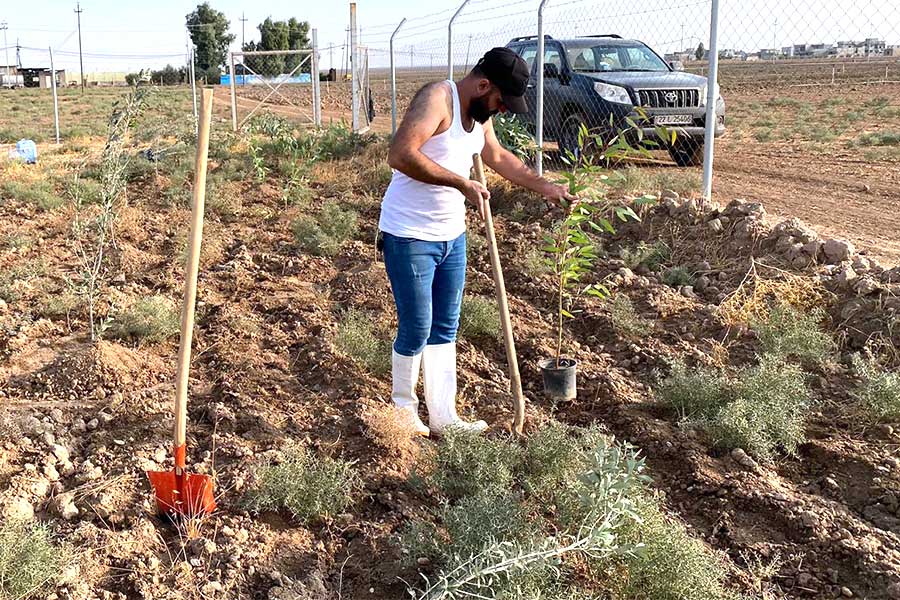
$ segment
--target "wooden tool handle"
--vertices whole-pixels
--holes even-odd
[[[514,419],[513,428],[516,434],[522,435],[525,407],[511,321],[509,311],[504,279],[499,257],[491,212],[490,203],[485,200],[485,229],[500,316],[503,335],[508,364],[511,390],[514,402]],[[483,163],[480,154],[475,153],[473,159],[476,180],[486,186]]]
[[[192,213],[181,318],[181,331],[176,380],[175,417],[174,442],[176,450],[184,446],[186,439],[186,416],[187,394],[196,296],[205,204],[208,149],[213,96],[213,90],[204,87],[202,94],[193,191]]]

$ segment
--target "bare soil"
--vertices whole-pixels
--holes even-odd
[[[246,179],[236,184],[241,203],[237,219],[210,215],[205,243],[219,249],[201,272],[190,389],[188,452],[191,472],[215,473],[219,509],[193,532],[178,531],[157,518],[144,471],[168,468],[176,339],[154,345],[87,341],[85,316],[79,308],[51,316],[41,308],[73,275],[70,208],[45,212],[13,197],[0,204],[6,244],[0,247],[0,271],[35,271],[14,286],[18,297],[0,303],[0,504],[6,512],[24,502],[82,551],[81,576],[57,589],[60,598],[335,598],[397,600],[418,574],[401,568],[395,531],[420,508],[405,482],[413,457],[374,443],[361,407],[390,403],[390,377],[371,375],[335,349],[333,339],[342,310],[357,307],[389,331],[395,322],[388,281],[372,247],[383,183],[372,166],[385,159],[383,141],[353,160],[318,165],[310,207],[284,207],[275,185]],[[820,408],[812,416],[799,456],[743,467],[656,403],[650,387],[669,359],[680,357],[707,364],[722,360],[735,365],[751,361],[758,344],[751,331],[729,329],[715,310],[722,297],[739,286],[753,256],[777,262],[763,247],[712,232],[705,222],[671,218],[664,206],[647,215],[643,225],[626,227],[610,245],[596,275],[633,300],[640,313],[653,322],[652,334],[637,341],[617,335],[605,303],[586,299],[583,313],[566,327],[566,345],[580,364],[578,400],[558,406],[543,398],[537,361],[553,353],[554,283],[527,266],[549,220],[541,201],[493,180],[500,243],[528,406],[528,430],[552,417],[573,424],[597,423],[644,449],[654,486],[665,493],[667,507],[712,547],[726,552],[734,571],[731,584],[749,593],[757,592],[747,561],[780,558],[778,574],[763,583],[768,598],[832,598],[846,587],[855,598],[896,599],[900,576],[900,426],[860,427],[848,398],[852,379],[843,364],[811,375]],[[355,461],[366,489],[348,513],[304,527],[278,514],[249,514],[242,503],[259,460],[278,454],[287,440]],[[177,246],[187,231],[188,211],[164,199],[165,178],[150,175],[132,185],[109,268],[116,276],[106,294],[117,301],[156,293],[179,300],[183,281]],[[462,339],[459,344],[460,412],[488,420],[494,435],[504,435],[513,417],[501,341]],[[677,242],[674,262],[696,268],[705,260],[717,288],[692,299],[661,283],[654,273],[621,276],[618,249],[656,238]],[[332,259],[300,252],[290,231],[293,218],[317,208],[328,198],[360,212],[361,232]],[[883,312],[886,291],[839,319],[856,294],[838,293],[827,308],[834,316],[832,330],[846,354],[876,333],[892,345],[896,313]],[[488,257],[471,253],[467,293],[489,296],[494,293]],[[729,179],[741,163],[727,159],[719,181],[747,198],[765,194],[765,185],[739,187]],[[766,196],[781,213],[799,206],[780,184]],[[829,223],[839,201],[815,200],[823,208],[809,211]],[[78,512],[65,520],[54,507],[69,493]],[[890,184],[882,183],[871,194],[888,199]],[[879,225],[868,234],[875,242],[889,233]],[[68,450],[66,461],[53,453],[56,444]],[[795,180],[802,181],[799,156],[796,160]],[[512,218],[518,202],[529,208]]]

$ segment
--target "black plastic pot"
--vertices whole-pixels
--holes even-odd
[[[543,359],[539,364],[542,374],[545,394],[551,398],[558,401],[575,399],[577,394],[576,374],[577,370],[577,361],[569,358],[560,358],[558,366],[555,358]]]

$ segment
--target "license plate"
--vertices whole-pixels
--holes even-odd
[[[693,115],[656,115],[653,122],[657,125],[690,125],[693,121]]]

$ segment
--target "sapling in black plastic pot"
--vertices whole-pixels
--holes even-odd
[[[573,400],[577,394],[577,360],[563,355],[564,322],[580,312],[573,307],[578,296],[591,296],[606,299],[611,293],[603,283],[584,283],[587,274],[591,272],[598,257],[593,236],[615,232],[613,221],[641,220],[632,208],[610,200],[607,195],[609,176],[603,174],[595,161],[617,159],[636,154],[647,155],[646,147],[633,148],[628,142],[625,135],[619,134],[612,140],[593,139],[583,125],[577,140],[580,150],[577,154],[570,152],[563,159],[570,168],[562,173],[561,183],[567,184],[569,193],[578,199],[565,207],[566,215],[551,234],[545,236],[544,251],[555,282],[557,302],[555,324],[555,356],[540,361],[546,395],[555,400]],[[655,201],[653,197],[645,196],[633,201],[637,206]],[[603,148],[602,152],[583,152],[589,139],[594,148]]]

